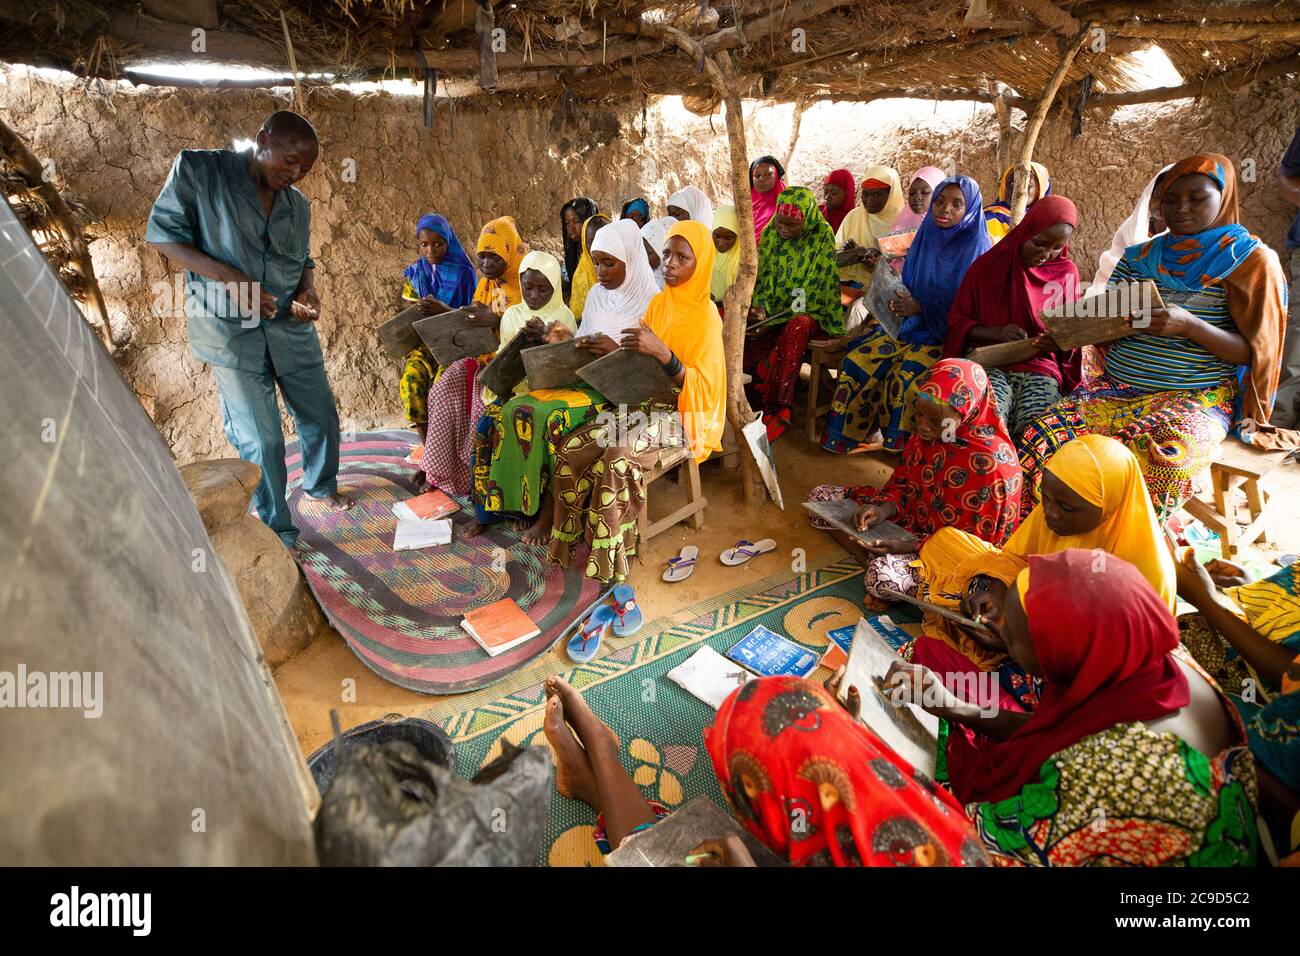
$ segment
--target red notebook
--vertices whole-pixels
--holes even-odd
[[[467,613],[460,624],[490,656],[496,656],[540,634],[540,630],[534,623],[519,607],[513,599],[506,598]]]
[[[434,489],[417,497],[395,503],[391,509],[397,517],[417,520],[440,519],[457,512],[459,508],[456,502],[440,490]]]
[[[407,463],[417,466],[421,464],[424,449],[422,444],[413,446],[411,451],[404,460]]]

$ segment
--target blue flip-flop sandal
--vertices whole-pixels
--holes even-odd
[[[591,661],[598,651],[605,632],[616,619],[614,608],[609,605],[599,605],[567,643],[567,652],[570,659],[576,663],[586,663]]]
[[[644,622],[643,614],[635,598],[634,589],[628,584],[620,584],[615,586],[612,592],[613,603],[612,608],[617,619],[612,628],[613,633],[619,637],[631,636],[640,630]]]

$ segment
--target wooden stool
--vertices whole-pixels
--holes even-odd
[[[819,441],[818,419],[831,410],[832,402],[822,404],[818,402],[823,373],[829,373],[831,384],[835,384],[841,364],[848,351],[847,344],[838,339],[828,343],[814,341],[809,343],[810,365],[805,427],[807,440],[815,443]]]
[[[700,531],[703,527],[703,512],[707,502],[702,493],[698,464],[686,445],[661,449],[658,461],[646,477],[646,502],[637,518],[640,537],[644,542],[684,520],[689,519],[692,528]],[[666,474],[684,465],[687,469],[688,502],[666,516],[652,523],[649,519],[650,488],[654,481]]]
[[[1231,559],[1235,550],[1258,541],[1267,543],[1266,519],[1269,495],[1259,485],[1259,480],[1284,462],[1291,453],[1287,450],[1262,450],[1230,437],[1222,443],[1215,460],[1210,467],[1214,504],[1195,498],[1189,499],[1184,509],[1220,536],[1221,550],[1224,559]],[[1233,492],[1239,487],[1244,489],[1251,521],[1244,527],[1238,524]]]

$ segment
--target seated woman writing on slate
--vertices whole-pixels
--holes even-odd
[[[820,686],[792,677],[753,678],[724,701],[703,737],[720,786],[737,820],[777,856],[795,866],[987,866],[989,859],[955,800],[900,758],[864,725],[851,718]],[[580,692],[561,678],[547,678],[544,732],[556,756],[556,788],[562,796],[582,801],[598,811],[595,839],[603,854],[613,851],[627,838],[652,827],[671,812],[664,805],[647,801],[620,761],[620,744],[609,727],[594,714]],[[753,867],[754,861],[739,837],[707,840],[691,853],[691,865]]]
[[[1051,554],[1073,548],[1087,549],[1099,556],[1113,556],[1136,566],[1172,613],[1175,601],[1173,559],[1148,496],[1137,461],[1121,443],[1095,434],[1067,444],[1053,457],[1043,478],[1043,499],[1001,547],[954,527],[938,529],[920,548],[921,572],[930,600],[975,620],[996,621],[1002,617],[1007,591],[1033,555]],[[935,616],[927,616],[923,634],[912,642],[903,655],[938,672],[944,679],[996,670],[1004,706],[1032,709],[1036,688],[1002,645],[984,632],[964,628]]]
[[[813,193],[805,187],[789,187],[779,194],[774,215],[759,244],[758,272],[749,317],[751,324],[768,323],[745,340],[743,368],[754,377],[750,390],[757,396],[769,440],[774,441],[789,427],[795,387],[807,345],[818,331],[832,338],[844,332],[844,315],[839,296],[833,233],[819,210]]]
[[[483,413],[482,390],[475,385],[476,373],[489,362],[494,352],[481,356],[464,358],[452,363],[437,377],[428,394],[429,424],[421,465],[427,487],[440,489],[452,495],[465,495],[469,490],[469,458],[476,423]],[[476,248],[480,276],[470,308],[477,323],[497,329],[506,310],[522,300],[519,272],[520,264],[528,248],[520,237],[513,219],[507,216],[492,220],[483,229]]]
[[[430,213],[418,219],[416,235],[420,258],[405,269],[402,300],[419,304],[424,315],[429,316],[448,309],[458,309],[469,305],[474,294],[477,278],[474,268],[447,220],[439,215]],[[427,413],[426,400],[429,389],[437,374],[437,363],[429,349],[422,344],[407,354],[399,386],[407,421],[417,432],[422,444],[426,437]]]
[[[957,358],[983,346],[1038,338],[1037,351],[1028,357],[988,369],[999,413],[1013,441],[1018,442],[1030,423],[1077,387],[1082,377],[1082,349],[1057,352],[1040,315],[1045,308],[1078,296],[1079,275],[1066,246],[1077,224],[1077,210],[1069,199],[1051,195],[1034,204],[1019,223],[996,246],[975,260],[965,275],[949,313],[944,355]]]
[[[1032,866],[1130,865],[1254,866],[1257,851],[1255,766],[1240,719],[1214,683],[1179,648],[1178,631],[1167,605],[1135,567],[1114,557],[1099,562],[1092,551],[1072,550],[1031,558],[1008,592],[1003,623],[992,627],[1022,669],[1042,680],[1041,700],[1032,715],[1003,708],[990,713],[955,698],[929,669],[901,661],[892,665],[885,683],[904,687],[929,712],[948,721],[946,769],[955,796],[963,803],[987,850],[1001,862]]]
[[[879,324],[849,343],[851,351],[844,358],[822,440],[822,447],[839,455],[881,447],[901,451],[912,431],[912,402],[919,377],[941,356],[949,310],[962,278],[973,261],[992,246],[984,224],[979,186],[966,176],[944,179],[934,191],[929,212],[919,228],[905,259],[902,280],[910,296],[900,296],[889,307],[899,323],[897,341]]]
[[[1138,302],[1129,323],[1137,333],[1105,345],[1103,373],[1033,421],[1022,438],[1022,461],[1027,483],[1021,506],[1028,510],[1037,502],[1039,477],[1055,450],[1076,436],[1093,433],[1116,437],[1132,450],[1143,470],[1152,500],[1162,521],[1191,498],[1193,478],[1207,468],[1228,431],[1244,420],[1267,424],[1277,386],[1286,317],[1286,282],[1275,252],[1239,224],[1235,168],[1225,156],[1200,154],[1179,161],[1170,169],[1153,197],[1170,231],[1128,248],[1111,276],[1111,283],[1150,279],[1156,286],[1166,308],[1148,310]]]
[[[549,556],[568,568],[580,543],[590,548],[586,574],[602,581],[625,580],[638,543],[637,517],[645,504],[645,473],[653,466],[662,447],[687,442],[697,462],[720,449],[725,420],[726,370],[721,321],[709,296],[714,253],[712,235],[702,222],[686,221],[671,227],[663,252],[666,286],[647,306],[644,321],[623,332],[618,347],[641,352],[658,361],[678,391],[672,403],[654,397],[635,409],[620,409],[617,416],[602,415],[598,420],[563,437],[557,444],[554,490],[555,514]]]
[[[917,597],[920,584],[919,552],[930,534],[956,529],[996,541],[1005,541],[1019,522],[1020,467],[1014,449],[997,414],[988,378],[980,365],[961,359],[940,359],[919,381],[914,410],[916,428],[905,447],[902,462],[882,488],[819,486],[809,495],[812,501],[849,497],[861,503],[854,518],[859,531],[869,532],[883,521],[893,521],[909,534],[904,541],[878,541],[878,547],[866,546],[842,531],[831,530],[836,541],[864,565],[866,594],[871,598],[886,600],[882,587]],[[814,526],[829,530],[830,526],[813,514],[809,517]]]

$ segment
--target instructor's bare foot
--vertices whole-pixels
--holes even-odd
[[[544,732],[556,755],[556,789],[562,796],[583,801],[598,810],[598,793],[592,768],[586,753],[566,722],[563,701],[558,695],[548,695],[544,723]]]
[[[329,495],[318,499],[325,503],[328,508],[335,511],[346,511],[351,509],[355,504],[355,499],[348,495],[337,491]]]
[[[545,683],[545,692],[548,698],[556,697],[562,701],[565,718],[589,756],[601,748],[612,748],[617,753],[618,743],[609,727],[594,714],[581,694],[560,677],[549,677]]]

